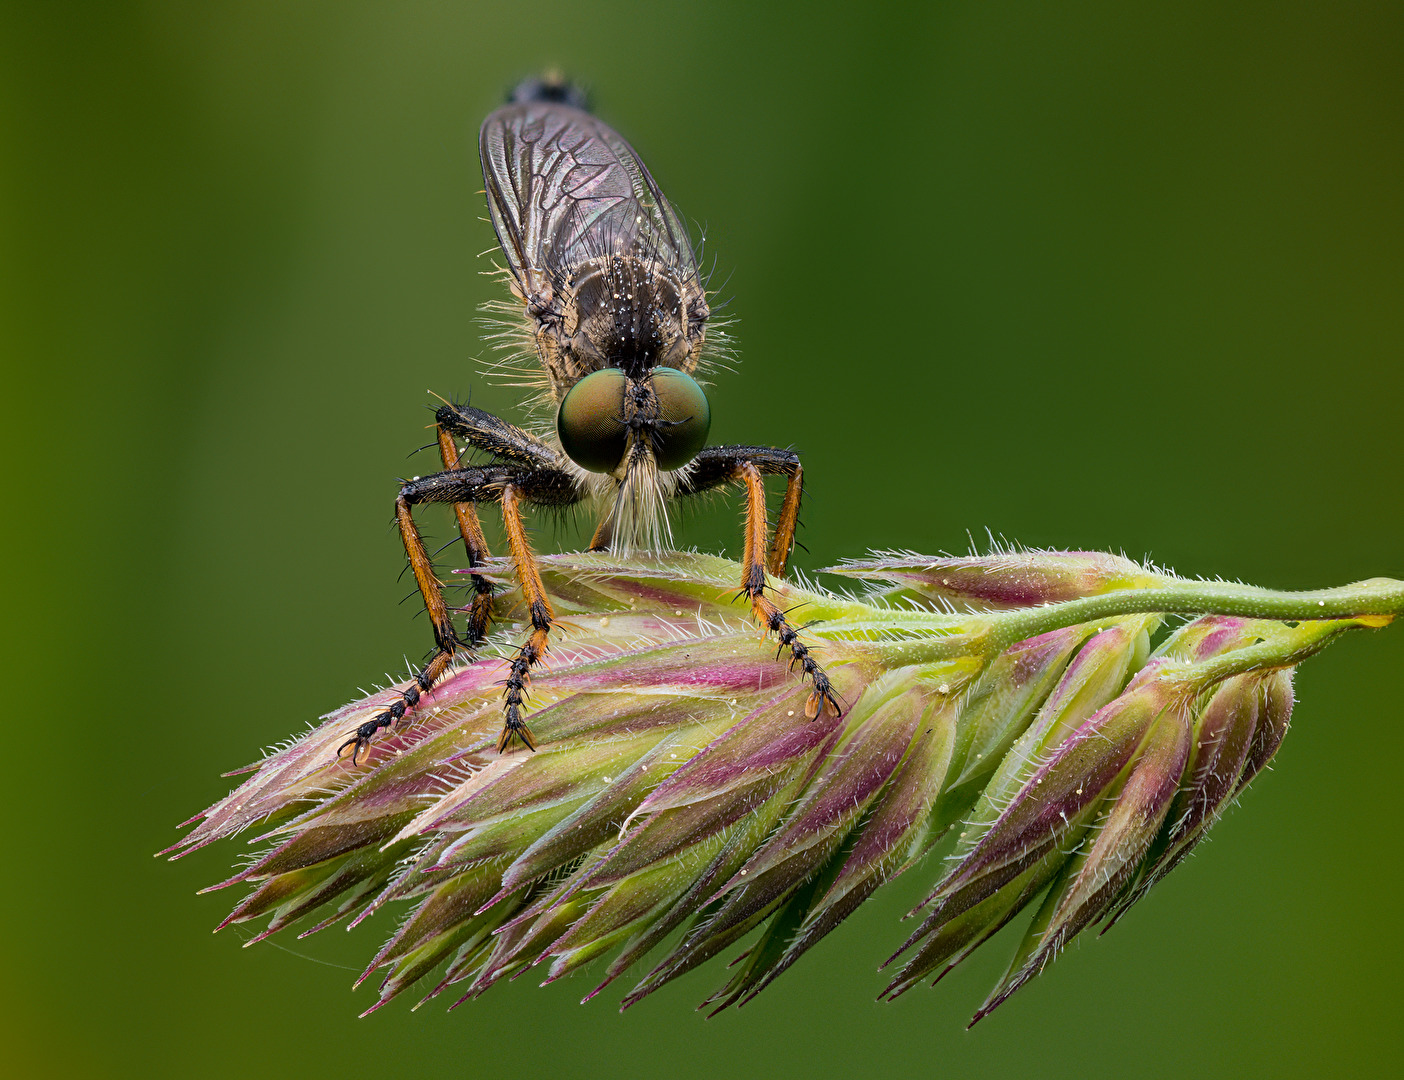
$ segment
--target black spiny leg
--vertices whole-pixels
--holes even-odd
[[[766,569],[774,576],[783,576],[794,541],[802,494],[802,471],[797,454],[772,448],[745,446],[722,446],[702,450],[687,481],[677,489],[679,495],[696,494],[731,482],[746,487],[747,505],[742,588],[751,603],[753,616],[764,629],[776,634],[782,651],[789,649],[792,669],[799,666],[803,678],[809,678],[813,689],[806,702],[805,714],[814,720],[826,706],[841,716],[842,710],[828,678],[785,615],[765,593]],[[767,517],[763,474],[787,476],[788,483],[774,537],[767,553]]]
[[[411,686],[384,711],[360,725],[338,751],[338,758],[350,747],[353,763],[368,747],[376,732],[400,721],[446,671],[455,653],[465,645],[454,630],[442,589],[412,515],[412,506],[427,502],[467,503],[507,501],[519,498],[542,505],[565,506],[578,501],[581,496],[573,477],[561,470],[514,465],[491,465],[443,472],[404,484],[396,501],[396,516],[405,549],[432,623],[437,647],[435,654]]]
[[[439,429],[463,440],[492,456],[498,464],[519,466],[532,470],[564,468],[565,462],[558,452],[534,435],[486,411],[465,405],[450,404],[439,407],[434,415]]]

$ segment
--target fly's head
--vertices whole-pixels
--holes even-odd
[[[633,375],[618,367],[601,368],[579,381],[562,399],[556,418],[556,431],[566,455],[586,472],[607,475],[621,482],[640,470],[672,472],[687,466],[705,446],[710,426],[710,407],[702,387],[688,374],[675,368],[660,366]]]
[[[689,465],[705,445],[710,426],[710,407],[702,387],[688,374],[674,367],[658,366],[639,371],[613,367],[598,369],[577,382],[562,398],[556,417],[556,432],[565,453],[580,469],[611,479],[616,490],[611,514],[613,533],[621,550],[670,547],[665,502],[673,484],[671,475]]]

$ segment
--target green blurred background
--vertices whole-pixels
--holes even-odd
[[[936,871],[909,874],[741,1013],[704,1023],[690,1010],[721,978],[711,966],[620,1017],[606,1001],[578,1007],[585,980],[538,990],[524,978],[455,1013],[397,1006],[358,1022],[370,998],[347,988],[390,924],[241,951],[239,930],[209,935],[233,896],[194,897],[243,850],[230,843],[172,865],[150,857],[177,837],[174,824],[228,790],[219,775],[424,650],[429,633],[396,577],[402,557],[388,524],[395,477],[433,467],[405,454],[425,441],[427,388],[510,411],[514,397],[477,376],[477,305],[494,294],[473,132],[510,83],[551,63],[581,76],[717,254],[743,364],[712,393],[717,441],[767,441],[803,450],[809,482],[806,569],[876,546],[963,551],[986,531],[1036,545],[1111,547],[1192,572],[1297,588],[1403,573],[1400,342],[1404,334],[1404,19],[1399,4],[958,5],[530,3],[6,3],[0,35],[0,270],[7,720],[0,1050],[7,1075],[754,1077],[837,1075],[1399,1075],[1401,994],[1399,764],[1404,746],[1404,629],[1353,637],[1303,669],[1295,728],[1277,762],[1201,853],[1105,939],[1085,941],[973,1033],[962,1028],[1013,945],[1003,937],[939,988],[878,1007],[875,965],[901,938],[896,918]],[[690,518],[684,542],[736,550],[735,503]],[[542,547],[580,543],[541,526]]]

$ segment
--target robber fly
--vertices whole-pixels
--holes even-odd
[[[577,90],[557,80],[528,80],[482,124],[479,142],[489,213],[506,262],[508,283],[540,370],[540,390],[555,413],[555,429],[540,436],[468,405],[446,404],[436,412],[438,446],[445,471],[403,484],[394,511],[403,544],[433,627],[436,650],[410,686],[386,710],[359,726],[338,752],[356,760],[377,733],[409,715],[459,654],[470,653],[485,641],[492,613],[492,586],[477,570],[489,556],[476,505],[500,503],[511,558],[532,628],[508,666],[499,753],[516,740],[534,751],[535,741],[521,714],[531,671],[545,653],[555,617],[523,524],[522,504],[559,509],[591,499],[600,511],[590,550],[660,550],[669,545],[667,501],[734,484],[745,488],[747,503],[741,588],[755,616],[812,686],[805,710],[809,718],[840,707],[830,683],[786,616],[766,594],[766,574],[783,577],[792,550],[802,494],[802,468],[795,452],[760,446],[706,446],[711,408],[695,376],[703,362],[710,311],[694,253],[682,222],[628,142],[586,110]],[[411,511],[422,503],[452,503],[468,559],[473,596],[460,637]],[[773,537],[767,542],[764,475],[784,475],[787,486]],[[490,464],[463,466],[456,440],[487,454]]]

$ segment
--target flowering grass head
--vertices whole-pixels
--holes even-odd
[[[1005,975],[975,1017],[984,1017],[1090,926],[1114,923],[1201,840],[1216,817],[1272,759],[1289,725],[1294,666],[1348,629],[1384,626],[1404,604],[1404,585],[1383,578],[1318,593],[1285,593],[1186,579],[1098,553],[1003,553],[966,559],[887,555],[832,568],[866,584],[858,596],[774,581],[776,601],[796,616],[846,709],[806,716],[807,689],[775,657],[735,599],[736,564],[702,555],[566,555],[541,560],[562,631],[531,688],[530,721],[538,752],[497,750],[503,664],[489,652],[448,672],[412,723],[385,732],[359,758],[337,753],[347,732],[396,698],[395,686],[349,705],[247,769],[240,786],[196,818],[173,858],[254,828],[261,853],[220,886],[250,889],[222,923],[262,923],[255,942],[295,924],[303,936],[392,907],[404,916],[360,978],[380,977],[375,1010],[410,988],[461,1003],[533,968],[545,983],[589,967],[587,1000],[626,974],[625,1007],[715,956],[748,940],[727,981],[703,1005],[714,1011],[746,1003],[831,931],[887,880],[915,866],[944,870],[915,914],[920,920],[893,957],[887,999],[942,976],[1023,911],[1034,913]]]

